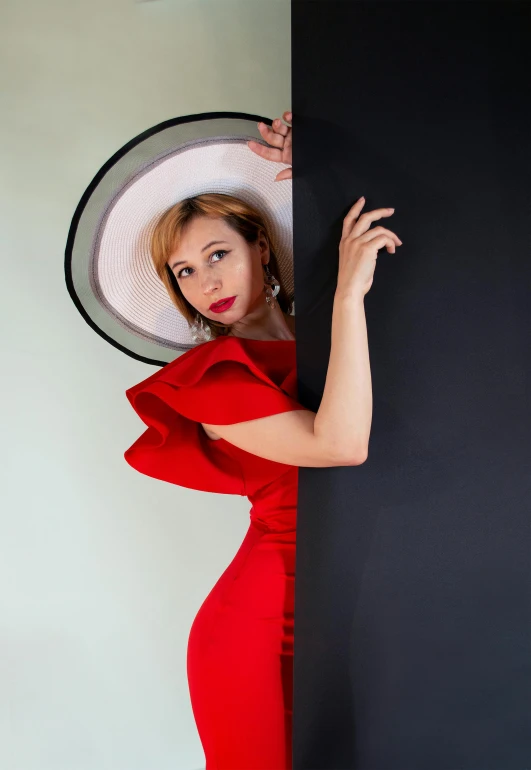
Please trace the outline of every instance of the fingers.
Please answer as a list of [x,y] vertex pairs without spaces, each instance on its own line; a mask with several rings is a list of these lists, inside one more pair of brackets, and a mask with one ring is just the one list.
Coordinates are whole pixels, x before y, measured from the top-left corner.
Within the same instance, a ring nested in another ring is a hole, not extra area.
[[289,133],[286,135],[284,145],[284,156],[288,158],[291,163],[292,151],[292,131],[293,130],[289,129]]
[[283,148],[285,139],[291,128],[283,124],[279,119],[275,119],[271,127],[270,127],[263,123],[258,123],[258,128],[262,136],[267,142],[275,147]]
[[[257,124],[261,135],[273,147],[266,147],[258,142],[251,140],[247,143],[250,149],[257,154],[266,159],[276,162],[290,162],[292,143],[292,136],[291,127],[284,125],[280,119],[275,119],[271,127],[261,122]],[[291,112],[284,112],[283,117],[291,116]],[[282,178],[291,178],[285,176]]]
[[386,237],[394,242],[398,245],[402,245],[401,239],[393,232],[383,227],[379,226],[372,229],[370,229],[365,233],[359,236],[359,241],[365,243],[366,243],[378,237],[382,236]]
[[292,179],[292,169],[291,167],[289,168],[283,169],[276,177],[274,181],[281,181],[289,179]]
[[267,160],[278,162],[282,162],[282,150],[272,147],[268,147],[258,142],[250,139],[247,143],[248,147],[256,154],[262,157]]
[[342,238],[346,238],[350,233],[354,224],[356,221],[362,209],[365,204],[365,198],[362,196],[351,208],[349,212],[346,216],[343,221]]
[[[256,154],[269,161],[291,164],[292,160],[292,130],[291,126],[285,125],[280,118],[276,118],[272,123],[271,128],[262,122],[257,124],[261,135],[270,146],[266,146],[257,141],[251,140],[247,142],[248,147]],[[292,168],[287,168],[280,171],[274,181],[280,181],[292,178]],[[284,111],[282,118],[287,122],[291,122],[292,118],[292,111]]]
[[395,209],[389,208],[382,208],[360,214],[365,202],[363,197],[356,202],[347,215],[344,220],[342,233],[342,237],[349,237],[347,236],[358,237],[368,231],[372,222],[383,217],[388,217],[393,215]]
[[373,211],[366,212],[360,216],[351,229],[350,234],[353,237],[358,237],[367,232],[373,222],[383,217],[389,217],[393,215],[395,209],[377,209]]
[[392,238],[385,235],[380,235],[370,241],[372,247],[379,250],[385,246],[385,247],[389,253],[395,253],[396,249],[396,245]]

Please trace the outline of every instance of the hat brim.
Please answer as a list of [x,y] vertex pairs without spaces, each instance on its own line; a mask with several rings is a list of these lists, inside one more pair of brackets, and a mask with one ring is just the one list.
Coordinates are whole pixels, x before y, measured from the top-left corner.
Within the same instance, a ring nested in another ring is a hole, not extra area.
[[260,210],[273,234],[280,278],[289,298],[293,299],[292,194],[291,179],[275,184],[274,179],[283,164],[273,164],[252,152],[246,145],[250,139],[266,144],[258,131],[257,121],[272,125],[271,119],[239,113],[204,113],[169,120],[152,127],[127,143],[102,166],[82,196],[71,222],[65,254],[65,279],[70,296],[84,319],[102,338],[127,355],[150,364],[162,366],[195,346],[188,324],[171,301],[152,264],[148,249],[150,234],[159,215],[170,206],[187,197],[204,192],[222,192],[242,198]]

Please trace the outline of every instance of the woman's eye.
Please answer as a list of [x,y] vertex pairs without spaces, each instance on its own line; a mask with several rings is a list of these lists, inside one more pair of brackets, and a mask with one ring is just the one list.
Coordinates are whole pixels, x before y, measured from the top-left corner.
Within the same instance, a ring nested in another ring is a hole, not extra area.
[[[192,268],[184,268],[179,271],[179,272],[177,277],[180,278],[185,277],[189,277],[186,275],[182,275],[185,270],[189,270]],[[216,255],[217,254],[223,254],[223,256],[228,252],[225,250],[221,250],[215,252],[210,255],[211,257]]]

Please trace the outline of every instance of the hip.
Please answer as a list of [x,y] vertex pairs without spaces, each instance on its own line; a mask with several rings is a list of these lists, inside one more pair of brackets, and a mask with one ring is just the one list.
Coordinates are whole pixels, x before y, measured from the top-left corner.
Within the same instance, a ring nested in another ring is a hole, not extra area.
[[210,646],[237,634],[262,638],[268,646],[277,643],[279,651],[286,652],[293,640],[294,594],[295,588],[295,538],[278,536],[272,537],[251,524],[237,552],[201,605],[192,625],[189,638]]

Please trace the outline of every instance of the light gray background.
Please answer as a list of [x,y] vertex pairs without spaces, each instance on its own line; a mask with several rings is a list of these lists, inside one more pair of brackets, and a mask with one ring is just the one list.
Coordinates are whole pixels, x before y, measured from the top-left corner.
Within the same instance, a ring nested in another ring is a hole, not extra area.
[[189,630],[199,606],[234,555],[248,527],[250,503],[244,498],[196,492],[148,478],[129,468],[122,454],[145,429],[123,392],[158,369],[133,360],[104,341],[84,322],[67,294],[63,271],[64,249],[71,218],[83,191],[103,163],[128,140],[157,123],[181,115],[214,111],[239,111],[274,118],[290,107],[290,0],[48,0],[3,0],[1,25],[2,129],[2,377],[3,389],[2,494],[0,547],[0,766],[4,770],[195,770],[205,763],[191,708],[186,677],[186,648]]

